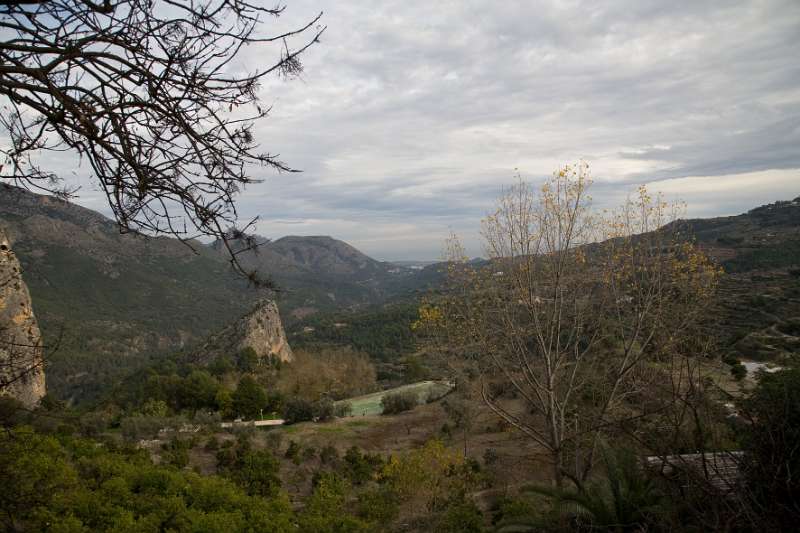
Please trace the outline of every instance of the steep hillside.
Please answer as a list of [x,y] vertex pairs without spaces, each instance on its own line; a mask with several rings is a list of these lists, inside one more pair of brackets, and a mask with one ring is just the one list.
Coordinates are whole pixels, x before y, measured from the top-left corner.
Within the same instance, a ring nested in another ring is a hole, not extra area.
[[[705,219],[677,220],[683,234],[698,243],[726,272],[721,278],[716,307],[708,313],[709,326],[716,332],[719,350],[722,354],[747,359],[763,359],[778,360],[791,354],[800,354],[800,197],[790,201],[782,201],[758,207],[740,215]],[[427,265],[404,283],[403,289],[410,292],[433,288],[444,280],[445,264]]]
[[[747,359],[763,359],[778,360],[791,354],[800,354],[800,197],[790,201],[783,201],[755,208],[741,215],[703,219],[678,220],[684,234],[698,243],[723,267],[725,274],[721,279],[716,307],[708,313],[709,324],[716,332],[719,350],[722,354]],[[394,301],[410,301],[444,282],[446,263],[435,263],[417,267],[412,275],[399,277],[389,281],[384,287]],[[326,321],[326,317],[320,316],[300,324],[314,327]],[[332,322],[347,322],[346,318],[336,314]]]
[[[131,368],[145,363],[149,357],[196,343],[243,315],[262,296],[231,271],[225,255],[215,247],[193,242],[194,251],[175,239],[121,235],[113,221],[94,211],[50,197],[3,185],[0,189],[0,223],[6,230],[23,267],[44,336],[48,362],[48,389],[61,398],[89,398]],[[353,309],[386,299],[385,281],[412,272],[371,259],[346,243],[327,237],[285,237],[244,255],[243,262],[276,279],[281,290],[275,296],[285,321],[322,311]]]
[[228,265],[198,243],[195,252],[174,239],[146,239],[132,235],[121,235],[112,221],[93,211],[49,197],[4,186],[0,189],[0,222],[6,229],[20,260],[45,339],[48,361],[48,388],[61,397],[86,396],[100,384],[116,375],[119,367],[133,365],[136,357],[178,347],[204,336],[242,314],[254,298],[244,282],[233,275]]
[[[682,233],[697,242],[726,271],[720,282],[717,304],[708,314],[709,325],[716,333],[719,350],[722,354],[747,359],[763,359],[778,360],[791,354],[800,354],[800,197],[790,201],[783,201],[755,208],[741,215],[703,219],[679,220]],[[395,296],[419,294],[436,287],[443,282],[446,270],[444,262],[416,270],[413,276],[399,280],[393,287]]]
[[715,317],[718,321],[719,342],[725,352],[747,359],[779,359],[793,353],[800,353],[800,196],[792,201],[785,201],[758,207],[742,215],[709,219],[698,219],[685,221],[689,230],[726,271],[721,282]]

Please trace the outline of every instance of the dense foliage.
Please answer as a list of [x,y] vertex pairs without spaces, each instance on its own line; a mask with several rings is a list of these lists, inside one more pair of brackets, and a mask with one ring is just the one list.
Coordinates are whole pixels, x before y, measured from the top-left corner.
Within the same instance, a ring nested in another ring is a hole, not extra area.
[[82,532],[87,531],[288,531],[293,530],[293,514],[286,495],[271,490],[266,496],[258,489],[245,491],[232,482],[215,476],[206,477],[172,468],[153,465],[144,452],[73,438],[46,436],[23,428],[0,434],[0,482],[4,488],[0,501],[2,519],[7,530]]
[[375,367],[366,355],[347,347],[320,347],[313,351],[302,349],[295,349],[293,362],[282,366],[273,381],[276,388],[287,397],[299,397],[312,402],[324,397],[330,397],[335,400],[361,395],[377,390]]
[[292,424],[305,421],[309,421],[313,419],[314,415],[313,407],[311,403],[301,398],[296,398],[287,402],[284,412],[283,417],[287,424]]
[[[707,379],[686,382],[691,389],[671,411],[640,392],[627,396],[625,406],[665,412],[650,425],[620,427],[607,447],[631,446],[637,455],[610,453],[587,480],[565,480],[561,489],[547,487],[517,494],[506,476],[503,457],[484,445],[480,398],[449,397],[441,410],[434,404],[397,418],[359,418],[328,425],[304,424],[269,430],[235,427],[226,432],[219,427],[220,420],[283,416],[290,424],[347,415],[352,406],[337,400],[375,391],[379,379],[414,382],[433,377],[426,354],[415,353],[412,322],[433,307],[395,306],[313,315],[289,329],[296,359],[291,365],[259,360],[252,350],[228,354],[200,366],[189,352],[160,358],[130,358],[123,345],[137,341],[137,333],[86,320],[87,338],[66,340],[63,365],[57,388],[97,398],[97,410],[74,412],[51,396],[32,414],[7,401],[0,401],[0,419],[7,428],[0,439],[0,523],[8,530],[43,531],[388,531],[482,531],[492,517],[496,526],[551,531],[612,531],[791,530],[800,518],[796,477],[800,421],[800,375],[795,369],[764,375],[755,387],[736,357],[727,359],[747,398],[738,407],[742,416],[726,418],[718,385]],[[747,290],[746,309],[735,308],[738,327],[749,332],[758,319],[766,328],[737,340],[742,353],[761,354],[766,345],[780,351],[787,367],[799,345],[800,319],[784,311],[797,303],[797,268],[790,268],[798,251],[792,244],[767,235],[781,229],[768,212],[700,227],[701,241],[738,252],[726,262],[732,286],[743,280],[781,289],[773,292]],[[722,491],[696,472],[652,472],[641,469],[641,456],[656,454],[693,454],[698,451],[743,450],[740,482],[732,493]],[[66,376],[89,370],[97,380],[128,375],[105,397]],[[448,420],[432,433],[448,440],[424,443],[412,425],[435,412]],[[79,359],[93,349],[91,338],[115,337],[121,353],[106,359]],[[414,395],[386,394],[381,405],[388,416],[415,408],[419,399]],[[487,391],[505,405],[521,402],[507,381],[488,382]],[[663,358],[633,376],[638,380],[667,377]],[[370,424],[398,425],[402,436],[370,435]],[[581,396],[577,410],[598,399],[598,389],[590,387]],[[107,303],[91,301],[86,313],[101,313]],[[603,377],[604,365],[595,365],[587,383]],[[151,316],[151,326],[176,327],[176,323],[162,323]],[[368,454],[350,442],[384,452]],[[502,485],[505,496],[499,502],[491,500]],[[144,320],[144,307],[135,307],[136,320]],[[484,468],[467,456],[482,457]],[[778,270],[753,272],[760,266]],[[174,273],[184,272],[176,260]]]
[[752,429],[746,432],[744,442],[747,452],[745,464],[747,487],[751,491],[758,506],[762,508],[774,526],[787,531],[795,527],[800,519],[800,478],[797,474],[800,470],[800,368],[793,368],[770,374],[762,374],[758,386],[742,405],[752,421]]
[[381,398],[381,405],[383,409],[383,414],[388,415],[396,414],[411,410],[419,403],[418,395],[414,392],[410,391],[408,392],[400,392],[387,394]]
[[[270,450],[252,448],[250,435],[241,433],[235,441],[227,440],[221,445],[213,438],[205,447],[215,448],[219,475],[202,475],[186,470],[186,452],[192,444],[174,440],[161,451],[161,465],[152,464],[149,452],[120,445],[56,434],[42,434],[22,425],[0,434],[0,521],[7,531],[55,531],[64,532],[119,531],[232,532],[247,531],[319,533],[391,530],[402,508],[418,529],[437,531],[483,531],[483,515],[466,496],[479,485],[478,467],[434,440],[419,449],[385,459],[352,446],[341,458],[333,447],[321,450],[319,467],[311,481],[312,489],[298,510],[293,508],[280,480],[280,459]],[[291,441],[284,456],[298,466],[316,456],[316,452]]]
[[734,258],[728,260],[723,263],[726,271],[734,273],[768,269],[792,267],[797,265],[800,254],[800,241],[789,241],[784,243],[780,247],[766,246],[760,246],[745,250]]
[[[260,361],[252,350],[244,350],[232,356],[220,356],[205,367],[196,364],[190,354],[178,354],[159,360],[136,372],[113,390],[102,404],[118,406],[128,414],[163,417],[180,414],[193,418],[199,413],[216,413],[223,419],[241,418],[247,420],[285,415],[292,422],[316,419],[326,421],[335,415],[333,401],[374,391],[377,387],[374,368],[368,358],[347,348],[330,348],[314,354],[301,350],[296,351],[294,360],[289,364],[279,364],[275,361]],[[163,409],[152,411],[156,401]],[[140,416],[137,423],[143,422]]]
[[413,352],[415,345],[411,324],[417,317],[417,309],[415,304],[397,304],[380,307],[374,307],[354,313],[335,313],[309,317],[289,329],[292,344],[299,347],[329,344],[353,347],[357,351],[366,353],[373,359],[379,361],[389,361]]

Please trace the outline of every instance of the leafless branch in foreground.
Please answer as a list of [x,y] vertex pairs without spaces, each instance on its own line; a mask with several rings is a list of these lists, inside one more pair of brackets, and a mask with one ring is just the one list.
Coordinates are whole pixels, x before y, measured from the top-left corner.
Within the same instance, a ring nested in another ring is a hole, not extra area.
[[[270,112],[258,100],[259,82],[270,73],[292,77],[303,71],[299,56],[318,40],[325,28],[319,25],[321,13],[299,28],[263,37],[259,32],[263,21],[281,16],[285,6],[266,7],[259,1],[237,0],[26,0],[0,2],[0,93],[5,101],[0,111],[0,122],[7,132],[10,143],[1,147],[0,181],[70,199],[77,191],[65,184],[55,169],[42,166],[36,158],[44,151],[75,151],[90,167],[94,178],[107,197],[120,231],[173,236],[187,243],[191,238],[205,236],[224,241],[234,267],[259,284],[256,274],[244,272],[228,243],[228,228],[237,222],[234,198],[242,187],[255,181],[248,172],[254,164],[282,172],[295,171],[273,154],[259,149],[252,132],[254,122]],[[241,66],[242,50],[251,46],[274,52],[276,59],[263,66]]]

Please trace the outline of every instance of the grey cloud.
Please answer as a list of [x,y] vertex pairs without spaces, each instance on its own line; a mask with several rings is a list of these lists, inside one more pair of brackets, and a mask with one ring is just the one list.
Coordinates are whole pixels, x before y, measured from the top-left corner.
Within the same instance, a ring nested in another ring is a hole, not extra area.
[[[516,167],[525,178],[541,180],[559,165],[584,157],[595,169],[597,203],[606,206],[640,183],[692,176],[729,176],[772,169],[791,171],[800,167],[800,4],[796,0],[559,2],[555,1],[449,2],[338,0],[300,0],[290,3],[283,18],[268,23],[275,29],[294,27],[323,10],[327,29],[321,43],[309,49],[300,81],[266,80],[261,93],[264,102],[274,106],[270,117],[256,126],[257,140],[303,174],[273,175],[253,168],[254,175],[266,181],[244,191],[238,204],[243,217],[260,215],[281,231],[306,224],[315,231],[342,231],[334,237],[364,244],[366,251],[377,256],[425,258],[439,253],[432,241],[444,238],[450,229],[464,232],[472,254],[480,253],[477,230],[480,218],[490,209],[502,186],[513,182]],[[705,196],[686,196],[692,216],[717,214]],[[250,69],[271,56],[254,47],[245,51],[244,64]],[[726,198],[727,206],[747,204],[750,198]]]
[[[634,154],[620,154],[624,157],[635,159],[655,159],[669,164],[666,168],[642,177],[651,179],[665,179],[684,176],[714,176],[756,171],[766,169],[800,169],[800,113],[754,129],[748,129],[738,132],[721,132],[696,141],[692,143],[682,143],[669,149],[661,148],[650,149]],[[800,175],[797,185],[800,189]]]

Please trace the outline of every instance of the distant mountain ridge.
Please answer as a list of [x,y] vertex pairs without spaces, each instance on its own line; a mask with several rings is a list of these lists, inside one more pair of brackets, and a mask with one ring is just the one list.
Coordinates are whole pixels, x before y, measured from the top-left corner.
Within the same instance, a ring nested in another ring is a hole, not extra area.
[[[242,257],[246,263],[253,267],[269,268],[278,275],[290,273],[312,273],[316,275],[348,277],[354,280],[365,280],[398,272],[402,267],[388,263],[378,261],[366,255],[347,243],[328,236],[285,236],[274,241],[255,235],[254,239],[259,245],[251,252],[245,252]],[[212,248],[218,251],[224,251],[220,242],[211,243]]]
[[[0,184],[0,224],[7,230],[23,268],[46,345],[59,345],[48,373],[48,389],[62,397],[87,397],[102,384],[118,379],[120,367],[129,368],[137,358],[192,345],[244,315],[264,294],[254,290],[232,272],[219,246],[195,243],[195,252],[174,239],[121,235],[113,221],[87,208]],[[738,216],[680,221],[729,273],[723,280],[717,313],[721,323],[720,341],[744,357],[774,358],[800,348],[800,198],[756,208]],[[413,300],[420,294],[441,284],[445,269],[443,263],[420,265],[415,268],[374,260],[348,244],[326,236],[287,236],[240,255],[244,265],[272,276],[281,289],[275,296],[286,327],[316,313],[346,313],[370,305]]]
[[[260,244],[253,249],[242,251],[245,245],[233,243],[234,250],[241,252],[237,257],[244,267],[267,275],[277,283],[282,314],[290,322],[320,311],[334,311],[342,309],[355,309],[363,306],[382,302],[396,293],[404,281],[413,277],[415,270],[375,260],[346,243],[328,236],[288,236],[272,241],[255,235],[254,241]],[[223,255],[227,252],[218,241],[210,247]]]
[[[195,242],[192,249],[174,239],[121,234],[113,221],[95,211],[52,197],[37,194],[0,184],[0,225],[6,230],[20,260],[47,346],[57,349],[48,368],[48,389],[63,397],[85,397],[101,383],[114,379],[120,367],[129,367],[135,359],[191,345],[240,317],[265,295],[232,272],[226,255],[214,247]],[[346,243],[327,237],[304,238],[294,236],[276,240],[254,254],[243,254],[242,261],[274,277],[280,286],[277,301],[284,317],[302,316],[322,310],[332,311],[376,303],[385,297],[379,286],[397,268],[371,259]]]
[[296,263],[312,271],[321,272],[338,275],[351,275],[361,278],[375,274],[384,274],[390,267],[369,257],[347,243],[334,239],[329,236],[286,236],[269,243],[267,247],[286,257],[293,259]]

